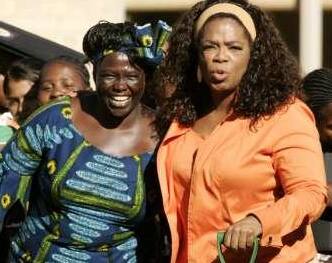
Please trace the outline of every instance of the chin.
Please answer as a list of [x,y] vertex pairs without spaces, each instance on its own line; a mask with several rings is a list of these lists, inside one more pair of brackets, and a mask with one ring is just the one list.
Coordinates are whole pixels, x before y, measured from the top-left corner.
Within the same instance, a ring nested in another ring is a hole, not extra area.
[[108,109],[111,115],[118,118],[124,118],[129,115],[132,111],[132,109],[128,107],[122,108],[120,108],[108,107]]
[[130,111],[126,109],[109,109],[110,114],[115,117],[119,118],[123,118],[129,115]]

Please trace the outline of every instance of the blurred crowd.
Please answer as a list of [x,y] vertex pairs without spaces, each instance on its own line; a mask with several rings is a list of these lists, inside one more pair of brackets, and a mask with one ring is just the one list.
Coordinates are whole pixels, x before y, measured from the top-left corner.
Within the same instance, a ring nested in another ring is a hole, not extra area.
[[35,110],[40,106],[54,99],[64,96],[76,97],[78,91],[91,90],[90,85],[89,73],[83,62],[68,56],[60,56],[50,60],[43,64],[41,61],[33,58],[24,58],[14,61],[9,65],[5,75],[0,74],[0,105],[1,109],[0,124],[0,142],[3,147],[8,140],[19,127],[22,122]]

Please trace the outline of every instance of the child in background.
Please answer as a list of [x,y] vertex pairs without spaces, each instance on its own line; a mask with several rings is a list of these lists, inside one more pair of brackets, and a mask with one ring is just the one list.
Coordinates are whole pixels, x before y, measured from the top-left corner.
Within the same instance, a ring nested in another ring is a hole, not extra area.
[[76,97],[78,91],[86,90],[90,90],[89,75],[88,71],[82,62],[72,57],[66,56],[60,56],[50,60],[42,67],[37,89],[32,90],[28,93],[23,107],[24,109],[20,115],[20,120],[24,120],[36,109],[41,105],[48,103],[50,100],[65,96]]
[[38,100],[43,104],[44,104],[53,99],[64,96],[76,97],[78,91],[90,89],[89,74],[86,68],[83,63],[76,59],[69,57],[65,56],[61,56],[53,59],[47,62],[43,67],[41,71],[40,78],[38,93]]

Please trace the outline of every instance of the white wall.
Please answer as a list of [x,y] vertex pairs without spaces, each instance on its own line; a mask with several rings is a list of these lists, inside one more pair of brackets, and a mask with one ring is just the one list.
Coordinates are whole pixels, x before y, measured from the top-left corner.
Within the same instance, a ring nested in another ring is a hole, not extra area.
[[125,0],[32,0],[1,0],[0,17],[1,21],[23,29],[79,51],[82,51],[81,45],[83,36],[89,28],[100,20],[107,20],[113,22],[120,22],[124,20],[125,16]]

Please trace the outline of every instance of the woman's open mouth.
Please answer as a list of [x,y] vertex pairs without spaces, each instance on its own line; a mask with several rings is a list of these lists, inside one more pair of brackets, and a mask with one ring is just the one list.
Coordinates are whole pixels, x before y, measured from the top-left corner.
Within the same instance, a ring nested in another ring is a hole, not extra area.
[[108,98],[108,104],[109,102],[110,106],[120,108],[126,107],[127,105],[131,103],[132,97],[128,96],[113,96]]
[[217,71],[213,72],[210,75],[211,81],[214,82],[219,82],[217,83],[225,81],[226,77],[227,79],[228,74],[225,72],[215,72]]

